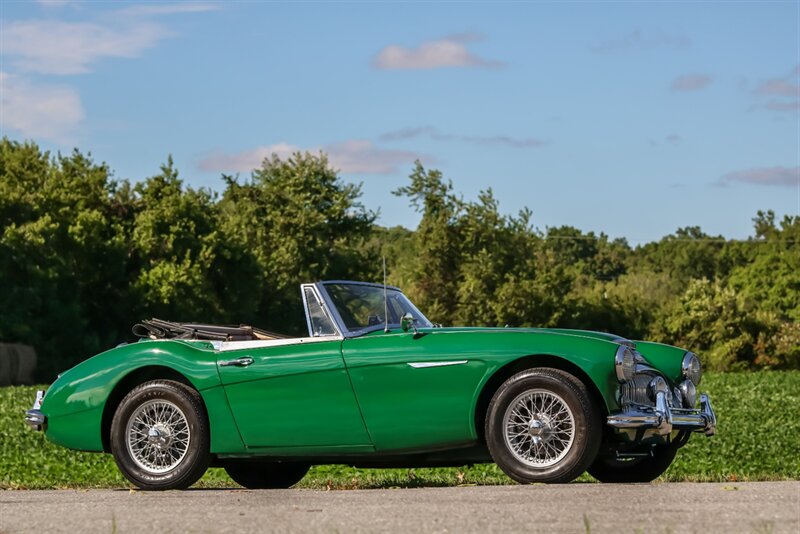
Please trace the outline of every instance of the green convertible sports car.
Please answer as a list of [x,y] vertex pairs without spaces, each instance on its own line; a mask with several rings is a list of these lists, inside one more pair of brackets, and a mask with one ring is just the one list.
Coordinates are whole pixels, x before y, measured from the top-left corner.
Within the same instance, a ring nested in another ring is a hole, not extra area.
[[198,480],[209,467],[223,467],[237,483],[249,488],[287,488],[300,480],[312,465],[338,463],[368,467],[456,466],[493,461],[518,482],[569,482],[585,471],[603,482],[650,482],[664,472],[694,431],[714,435],[717,420],[707,395],[696,395],[702,372],[698,356],[680,348],[588,331],[527,328],[443,328],[430,322],[396,287],[348,281],[330,281],[301,285],[309,337],[287,337],[254,328],[172,323],[153,319],[133,327],[142,340],[106,351],[63,373],[47,391],[39,393],[25,420],[53,442],[73,449],[112,453],[120,470],[136,487],[155,490],[186,488]]

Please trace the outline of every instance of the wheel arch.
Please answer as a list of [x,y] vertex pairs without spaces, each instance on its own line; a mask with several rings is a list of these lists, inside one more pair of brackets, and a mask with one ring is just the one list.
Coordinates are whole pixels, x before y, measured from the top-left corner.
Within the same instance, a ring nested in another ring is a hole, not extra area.
[[582,382],[587,388],[592,399],[600,409],[604,419],[608,415],[607,405],[597,385],[581,367],[565,358],[549,354],[535,354],[521,357],[506,364],[495,371],[483,385],[476,402],[473,422],[476,434],[480,442],[485,443],[485,427],[484,423],[490,401],[498,389],[508,378],[524,370],[540,367],[554,368],[570,374]]
[[[186,376],[171,367],[159,365],[147,365],[133,370],[120,379],[112,389],[107,398],[104,406],[101,421],[101,439],[104,452],[111,452],[110,445],[110,434],[112,421],[117,408],[124,397],[135,387],[143,383],[153,380],[174,380],[194,390],[198,390]],[[207,414],[207,408],[201,394],[201,399]]]

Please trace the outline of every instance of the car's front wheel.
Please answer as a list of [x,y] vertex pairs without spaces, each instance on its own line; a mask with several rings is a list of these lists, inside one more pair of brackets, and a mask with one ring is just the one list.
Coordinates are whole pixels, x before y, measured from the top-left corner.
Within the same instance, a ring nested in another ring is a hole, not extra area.
[[599,454],[588,470],[589,474],[599,481],[607,483],[620,483],[649,482],[656,479],[668,469],[675,457],[679,446],[671,444],[653,446],[648,452],[642,452],[641,456],[619,457],[612,451]]
[[209,444],[210,435],[204,408],[199,394],[194,390],[178,382],[167,380],[156,380],[141,384],[128,393],[118,406],[112,421],[110,441],[111,451],[118,467],[125,477],[139,488],[147,490],[185,489],[195,483],[206,471],[210,461]]
[[230,463],[224,466],[227,473],[235,482],[248,489],[279,489],[288,488],[299,482],[311,468],[308,464],[292,462],[261,462],[249,461],[245,462]]
[[601,427],[600,414],[584,384],[572,375],[556,369],[546,368],[534,368],[516,374],[500,386],[489,404],[485,431],[487,444],[493,459],[508,476],[521,483],[562,483],[571,481],[583,473],[595,458],[601,439]]

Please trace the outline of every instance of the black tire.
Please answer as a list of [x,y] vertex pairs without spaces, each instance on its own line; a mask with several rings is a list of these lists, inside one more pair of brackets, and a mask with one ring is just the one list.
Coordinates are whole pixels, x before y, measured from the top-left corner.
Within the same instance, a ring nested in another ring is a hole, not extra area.
[[679,447],[671,444],[666,445],[658,445],[653,447],[649,456],[626,458],[617,458],[613,451],[603,454],[599,454],[588,470],[589,474],[599,481],[606,483],[626,483],[649,482],[656,479],[668,469],[675,457]]
[[[112,421],[110,439],[111,450],[118,468],[127,479],[140,489],[149,490],[185,489],[195,483],[206,471],[210,462],[210,434],[205,410],[199,393],[186,385],[170,380],[155,380],[138,385],[126,395],[117,408]],[[143,424],[137,416],[145,411],[152,409],[177,409],[172,422],[163,422]],[[143,454],[136,455],[128,442],[129,431],[133,435],[141,435],[141,450],[149,451],[145,459]],[[167,464],[160,467],[149,469],[143,464],[151,458]],[[154,428],[155,435],[145,439],[145,433]],[[166,459],[167,454],[174,454],[179,457]],[[156,449],[163,445],[165,449]]]
[[[494,461],[508,476],[520,483],[565,483],[573,480],[583,473],[596,457],[602,437],[600,413],[583,382],[568,373],[553,368],[534,368],[516,374],[503,383],[495,393],[488,407],[485,430],[487,445]],[[505,421],[507,416],[516,421],[511,405],[525,400],[527,392],[535,397],[531,399],[531,415],[527,421],[513,426],[514,430],[527,435],[506,438]],[[534,442],[535,438],[539,439],[543,452],[534,454],[527,462],[522,457],[523,452],[514,452],[512,441],[524,449],[525,444]],[[560,418],[547,416],[546,402],[552,399],[569,409]],[[543,465],[536,465],[542,461],[542,454],[550,454],[545,449],[547,442],[562,450]],[[562,442],[570,436],[571,440],[567,445]],[[540,404],[535,404],[534,398],[541,400]],[[570,412],[572,425],[568,424]],[[536,432],[542,432],[535,436],[530,434]],[[536,429],[534,425],[544,427]]]
[[288,488],[299,482],[309,471],[310,465],[301,463],[289,462],[234,462],[224,465],[226,473],[238,484],[249,489],[283,489]]

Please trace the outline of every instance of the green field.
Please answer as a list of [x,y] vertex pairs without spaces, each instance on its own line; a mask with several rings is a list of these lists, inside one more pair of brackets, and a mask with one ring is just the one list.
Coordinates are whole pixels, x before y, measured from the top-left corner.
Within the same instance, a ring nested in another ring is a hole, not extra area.
[[[710,439],[698,434],[682,449],[673,465],[664,476],[664,480],[717,481],[770,480],[800,479],[800,371],[709,374],[704,378],[701,390],[709,392],[719,419],[718,435]],[[110,455],[74,452],[49,444],[41,433],[31,431],[22,420],[24,411],[30,407],[36,387],[0,387],[0,489],[87,487],[130,487],[118,471]],[[467,484],[510,484],[510,480],[492,464],[450,469],[357,469],[341,466],[324,466],[313,468],[300,487],[341,489],[383,487],[433,486]],[[236,487],[222,469],[211,469],[198,484],[213,487]],[[592,481],[587,474],[578,481]]]

